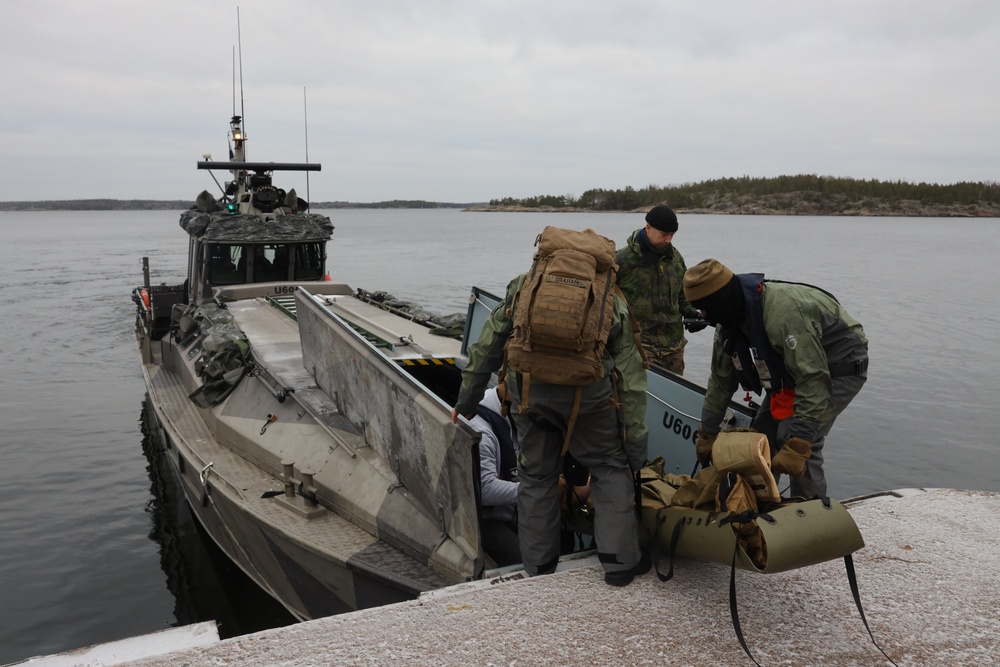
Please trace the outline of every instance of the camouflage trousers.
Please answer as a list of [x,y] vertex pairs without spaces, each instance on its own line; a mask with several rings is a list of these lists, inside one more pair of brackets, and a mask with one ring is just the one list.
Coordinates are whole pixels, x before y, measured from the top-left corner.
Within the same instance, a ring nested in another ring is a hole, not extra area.
[[[576,388],[533,382],[529,389],[530,402],[529,411],[523,414],[518,411],[520,396],[518,381],[511,385],[511,413],[517,429],[520,447],[518,463],[519,486],[518,501],[518,533],[525,569],[531,576],[553,572],[558,559],[561,545],[561,507],[558,481],[562,466],[561,455]],[[611,382],[606,378],[582,389],[581,405],[569,446],[569,453],[591,472],[591,496],[594,503],[594,536],[603,568],[609,572],[627,570],[638,564],[640,557],[633,479],[621,438],[622,429],[617,413],[610,405]]]
[[684,369],[684,348],[687,341],[683,341],[678,346],[671,348],[663,348],[643,343],[643,348],[650,364],[654,364],[670,371],[678,375],[683,375]]

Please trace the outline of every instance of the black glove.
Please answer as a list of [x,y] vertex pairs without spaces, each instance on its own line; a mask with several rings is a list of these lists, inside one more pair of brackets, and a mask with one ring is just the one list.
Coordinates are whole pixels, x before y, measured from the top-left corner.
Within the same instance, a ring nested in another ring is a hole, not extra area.
[[687,317],[683,318],[683,325],[685,330],[690,333],[694,333],[703,330],[708,326],[708,322],[704,318],[695,316],[697,317]]

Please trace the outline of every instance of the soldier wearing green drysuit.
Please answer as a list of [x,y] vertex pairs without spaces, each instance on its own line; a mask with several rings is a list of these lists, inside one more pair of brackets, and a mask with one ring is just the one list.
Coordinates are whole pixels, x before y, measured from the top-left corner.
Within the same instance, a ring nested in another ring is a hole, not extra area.
[[[617,282],[628,301],[632,313],[640,325],[642,342],[648,361],[680,375],[684,372],[684,348],[686,344],[683,318],[700,319],[700,314],[685,298],[682,286],[686,265],[681,254],[671,242],[678,227],[676,214],[666,205],[657,205],[646,214],[646,226],[633,232],[625,246],[616,252],[615,261],[618,265]],[[688,325],[689,332],[705,328],[703,324]]]
[[689,268],[684,279],[684,289],[691,303],[703,311],[708,322],[717,325],[710,374],[696,446],[699,461],[707,464],[729,400],[740,384],[749,391],[768,391],[751,425],[768,436],[772,451],[772,472],[777,476],[782,473],[791,475],[791,496],[810,498],[827,496],[827,485],[823,469],[825,439],[836,419],[866,383],[868,366],[868,342],[862,327],[833,296],[819,288],[803,284],[764,280],[763,274],[735,274],[713,258]]
[[[646,373],[639,350],[634,341],[627,303],[616,295],[603,378],[583,388],[580,407],[569,444],[569,454],[591,471],[591,489],[595,507],[595,537],[607,584],[622,586],[649,569],[648,554],[640,551],[635,507],[634,477],[646,462],[648,433],[644,420],[646,403]],[[577,388],[530,380],[530,410],[522,415],[517,408],[520,402],[519,374],[510,367],[507,382],[512,416],[521,446],[518,461],[518,534],[525,569],[531,576],[553,572],[559,559],[561,511],[558,484],[563,446]],[[472,416],[482,397],[492,374],[502,366],[505,344],[513,329],[513,313],[508,313],[525,279],[524,273],[509,283],[504,300],[492,311],[476,343],[469,347],[469,362],[463,371],[463,381],[453,415]],[[624,410],[625,422],[612,404],[612,373],[617,374],[617,393]]]

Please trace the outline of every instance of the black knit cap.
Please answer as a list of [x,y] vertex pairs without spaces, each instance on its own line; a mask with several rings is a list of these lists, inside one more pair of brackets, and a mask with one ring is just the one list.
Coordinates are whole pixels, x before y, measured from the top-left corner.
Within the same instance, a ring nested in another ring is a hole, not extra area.
[[678,229],[678,222],[676,214],[670,207],[661,204],[653,207],[647,213],[645,217],[646,223],[658,230],[665,233],[675,233]]

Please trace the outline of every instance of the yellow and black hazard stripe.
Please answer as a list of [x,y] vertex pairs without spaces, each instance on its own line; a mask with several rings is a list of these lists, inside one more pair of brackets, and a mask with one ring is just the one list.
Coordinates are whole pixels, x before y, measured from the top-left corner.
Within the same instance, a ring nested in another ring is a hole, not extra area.
[[428,366],[435,365],[440,366],[456,364],[454,358],[419,358],[417,359],[402,359],[397,361],[400,365],[409,366]]

